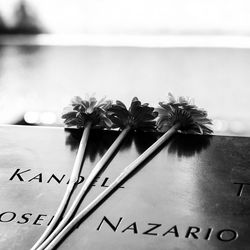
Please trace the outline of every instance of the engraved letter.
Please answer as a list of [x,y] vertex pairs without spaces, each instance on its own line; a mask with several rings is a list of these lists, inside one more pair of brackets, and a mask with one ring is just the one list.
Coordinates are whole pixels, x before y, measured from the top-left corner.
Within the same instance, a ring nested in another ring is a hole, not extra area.
[[92,185],[93,186],[95,186],[96,181],[97,182],[100,177],[98,176],[93,180]]
[[55,216],[52,216],[48,224],[46,225],[49,226],[52,221],[54,217]]
[[178,230],[176,225],[174,226],[167,231],[161,236],[163,236],[167,235],[169,233],[174,233],[175,235],[175,237],[179,237],[179,235]]
[[22,215],[21,218],[25,220],[23,221],[17,221],[18,224],[25,224],[30,221],[28,220],[31,219],[26,216],[32,216],[32,213],[26,213]]
[[152,231],[161,226],[161,224],[149,223],[148,224],[149,226],[153,226],[151,228],[141,234],[150,235],[159,235],[156,233],[152,233]]
[[[238,233],[235,231],[231,229],[224,229],[220,231],[219,231],[217,235],[217,238],[221,241],[227,242],[229,241],[236,240],[238,237]],[[223,236],[224,234],[224,238]]]
[[52,178],[55,179],[56,182],[60,184],[63,179],[64,179],[65,175],[62,176],[61,179],[57,178],[57,175],[56,177],[53,173],[47,182],[48,184],[50,182]]
[[84,181],[84,177],[83,176],[79,176],[77,183],[78,184],[82,183]]
[[28,182],[31,182],[33,180],[39,180],[37,181],[42,182],[42,173],[39,174],[30,179]]
[[116,232],[117,229],[123,218],[121,216],[116,226],[111,223],[107,218],[107,217],[104,216],[101,222],[97,228],[98,232],[99,231],[104,221],[109,225],[114,232]]
[[206,240],[210,240],[210,237],[212,233],[213,229],[214,228],[208,228],[207,234],[206,235],[204,239]]
[[[0,222],[9,222],[13,220],[16,216],[17,215],[13,212],[5,212],[1,214],[0,215]],[[4,221],[2,217],[6,214],[8,214],[12,215],[9,219],[5,220]]]
[[110,187],[107,185],[108,186],[105,185],[107,182],[109,178],[107,177],[106,177],[101,185],[101,187]]
[[[77,182],[76,180],[76,184],[79,184],[83,182],[84,181],[84,177],[83,176],[79,176]],[[69,179],[66,184],[69,184],[70,183],[70,179]]]
[[19,177],[17,178],[21,181],[25,181],[24,180],[21,175],[22,174],[31,170],[32,169],[30,169],[24,171],[20,172],[19,173],[20,169],[17,169],[14,174],[13,174],[9,180],[12,180],[16,177],[14,176]]
[[135,234],[139,233],[138,232],[136,222],[133,222],[132,224],[125,228],[122,232],[123,233],[128,230],[132,230],[134,233]]
[[35,221],[34,221],[33,225],[43,225],[37,222],[42,221],[45,220],[41,217],[45,217],[48,215],[43,214],[39,214]]
[[198,236],[195,234],[197,233],[201,230],[200,229],[199,227],[191,227],[193,226],[189,227],[185,236],[186,238],[190,238],[189,237],[191,234],[194,239],[198,239]]
[[237,192],[237,196],[240,197],[242,196],[243,190],[245,185],[250,185],[250,183],[232,183],[235,184],[240,185],[238,191]]

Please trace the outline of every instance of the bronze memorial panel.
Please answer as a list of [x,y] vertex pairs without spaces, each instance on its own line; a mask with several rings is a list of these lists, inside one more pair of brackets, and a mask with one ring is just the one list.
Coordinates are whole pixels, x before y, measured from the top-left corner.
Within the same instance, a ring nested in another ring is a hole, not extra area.
[[[173,137],[147,161],[140,168],[91,214],[59,245],[57,249],[92,250],[128,249],[187,250],[204,249],[211,250],[224,249],[250,250],[250,138],[244,137],[179,135]],[[58,128],[47,128],[12,126],[1,126],[0,134],[0,249],[21,250],[30,249],[48,225],[64,193],[77,150],[81,131]],[[85,206],[109,185],[125,166],[132,161],[160,136],[156,133],[131,133],[122,145],[107,167],[96,180],[79,209]],[[78,186],[81,186],[91,169],[104,153],[116,137],[119,132],[92,130],[88,146],[88,152],[84,162]],[[77,187],[72,198],[77,194]]]

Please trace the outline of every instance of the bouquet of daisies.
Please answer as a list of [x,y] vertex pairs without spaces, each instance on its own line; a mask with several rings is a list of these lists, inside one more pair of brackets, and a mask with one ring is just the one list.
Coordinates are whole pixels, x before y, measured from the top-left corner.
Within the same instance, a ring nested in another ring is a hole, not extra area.
[[[157,108],[150,107],[148,103],[142,103],[135,96],[132,100],[129,108],[122,102],[117,100],[115,103],[103,99],[98,101],[93,97],[84,100],[79,97],[74,97],[70,105],[65,109],[62,117],[67,127],[85,128],[84,129],[68,186],[61,203],[51,224],[32,248],[32,250],[52,249],[88,214],[99,204],[133,172],[137,168],[165,142],[174,134],[178,132],[184,133],[201,134],[211,134],[212,130],[207,125],[211,124],[211,120],[207,116],[207,112],[194,105],[190,99],[182,97],[175,99],[173,95],[169,94],[166,102],[160,102]],[[164,134],[135,160],[125,168],[115,180],[98,196],[72,219],[72,217],[91,184],[97,175],[103,168],[118,149],[124,139],[130,131],[159,131]],[[93,169],[73,202],[66,215],[62,218],[63,213],[79,177],[89,135],[91,128],[108,129],[116,129],[120,130],[119,135],[107,151]]]

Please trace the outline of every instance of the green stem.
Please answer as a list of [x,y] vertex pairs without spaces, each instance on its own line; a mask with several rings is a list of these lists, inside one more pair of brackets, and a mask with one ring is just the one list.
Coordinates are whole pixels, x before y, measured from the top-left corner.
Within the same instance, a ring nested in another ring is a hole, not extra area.
[[85,195],[89,187],[97,175],[105,165],[107,162],[112,156],[130,130],[131,128],[128,126],[122,131],[101,159],[92,170],[90,174],[87,178],[79,193],[75,199],[72,205],[69,210],[60,223],[44,242],[43,242],[37,250],[41,250],[46,248],[46,247],[56,236],[67,224],[72,216],[76,210],[82,199]]
[[79,147],[74,164],[71,174],[69,183],[68,184],[65,193],[57,210],[52,221],[38,240],[33,246],[30,250],[40,249],[37,247],[39,247],[51,233],[56,225],[59,221],[66,207],[71,195],[74,188],[78,180],[80,174],[82,162],[84,157],[87,143],[89,136],[91,125],[90,121],[86,126],[83,133],[79,146]]
[[67,234],[73,227],[77,224],[99,204],[118,186],[124,181],[127,176],[131,173],[144,161],[154,152],[168,139],[175,133],[176,133],[180,126],[179,122],[178,124],[176,124],[171,128],[164,134],[153,144],[142,154],[134,161],[126,167],[118,177],[99,195],[85,208],[62,230],[46,248],[46,250],[52,250]]

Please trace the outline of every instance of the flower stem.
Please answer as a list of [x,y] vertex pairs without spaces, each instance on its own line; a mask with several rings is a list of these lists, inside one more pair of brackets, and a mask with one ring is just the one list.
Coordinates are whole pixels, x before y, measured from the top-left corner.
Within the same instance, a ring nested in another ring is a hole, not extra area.
[[85,208],[65,227],[64,228],[54,239],[45,249],[48,250],[52,250],[68,233],[72,228],[76,225],[88,214],[93,211],[94,208],[99,204],[118,186],[124,181],[127,176],[131,173],[145,160],[156,150],[179,129],[180,125],[179,122],[172,127],[165,133],[153,144],[143,153],[134,161],[126,167],[118,177],[99,195]]
[[89,136],[91,125],[91,123],[87,123],[87,125],[86,125],[80,142],[79,147],[74,164],[71,174],[69,183],[68,184],[65,193],[57,210],[52,221],[38,240],[31,249],[32,250],[38,249],[38,248],[45,240],[51,233],[63,214],[71,195],[74,188],[78,180],[80,174],[82,162],[84,157],[87,143]]
[[82,199],[85,195],[91,184],[97,175],[105,165],[107,162],[112,156],[130,130],[130,126],[129,126],[122,130],[122,131],[101,159],[92,170],[90,174],[87,178],[69,210],[66,214],[63,219],[60,223],[44,242],[43,242],[37,250],[41,250],[45,248],[56,236],[67,224],[74,213],[77,209]]

